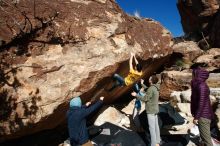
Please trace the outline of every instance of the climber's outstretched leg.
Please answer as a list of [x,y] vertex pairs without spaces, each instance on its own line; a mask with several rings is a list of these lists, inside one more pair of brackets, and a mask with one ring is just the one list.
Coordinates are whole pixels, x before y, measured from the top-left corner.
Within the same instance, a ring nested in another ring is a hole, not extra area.
[[115,80],[115,81],[110,89],[108,89],[106,90],[110,92],[113,91],[116,87],[125,85],[125,81],[124,78],[117,74],[114,74],[113,76],[113,80]]

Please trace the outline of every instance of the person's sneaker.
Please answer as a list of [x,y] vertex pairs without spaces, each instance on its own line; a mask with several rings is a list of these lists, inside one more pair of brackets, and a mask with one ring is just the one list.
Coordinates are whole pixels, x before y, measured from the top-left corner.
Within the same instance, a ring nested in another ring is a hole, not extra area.
[[161,146],[165,144],[166,142],[162,140],[161,140],[159,144],[159,146]]

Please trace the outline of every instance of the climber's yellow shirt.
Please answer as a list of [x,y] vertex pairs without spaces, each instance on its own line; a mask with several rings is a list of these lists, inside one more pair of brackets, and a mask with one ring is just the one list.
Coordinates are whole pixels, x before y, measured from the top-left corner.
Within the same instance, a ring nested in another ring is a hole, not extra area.
[[141,77],[143,73],[141,72],[139,72],[133,69],[132,68],[129,72],[128,76],[126,77],[125,78],[125,84],[128,86],[132,84]]

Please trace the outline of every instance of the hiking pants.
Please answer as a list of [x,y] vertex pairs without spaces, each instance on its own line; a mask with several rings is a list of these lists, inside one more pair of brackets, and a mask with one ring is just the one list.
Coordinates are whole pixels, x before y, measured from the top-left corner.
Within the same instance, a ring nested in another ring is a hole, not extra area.
[[114,74],[113,79],[117,80],[116,81],[117,86],[121,86],[125,85],[125,81],[123,77],[122,77],[118,74]]
[[211,139],[210,126],[211,121],[209,119],[203,118],[202,118],[203,117],[199,118],[198,123],[199,130],[201,139],[202,139],[202,141],[204,144],[204,146],[213,146]]
[[156,144],[160,144],[161,139],[160,138],[160,131],[158,123],[158,115],[156,114],[147,114],[149,128],[151,140],[151,146],[156,146]]
[[[140,121],[139,116],[141,109],[141,101],[137,99],[135,100],[135,104],[132,115],[133,120],[136,127],[136,128],[141,129],[142,126],[141,125]],[[135,84],[134,87],[133,86],[135,92],[138,93],[139,96],[143,96],[146,94],[141,92],[139,87],[138,84]]]
[[109,92],[113,91],[116,87],[120,86],[124,86],[125,85],[125,81],[124,78],[117,74],[115,74],[114,73],[113,78],[116,82],[112,84],[114,85],[109,89],[108,90]]

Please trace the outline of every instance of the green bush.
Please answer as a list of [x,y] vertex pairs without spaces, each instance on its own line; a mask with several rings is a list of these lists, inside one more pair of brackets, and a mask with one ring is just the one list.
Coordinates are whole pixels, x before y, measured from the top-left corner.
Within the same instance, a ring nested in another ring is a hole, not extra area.
[[178,59],[177,61],[176,59],[175,65],[179,67],[183,67],[184,65],[184,63],[182,59]]

